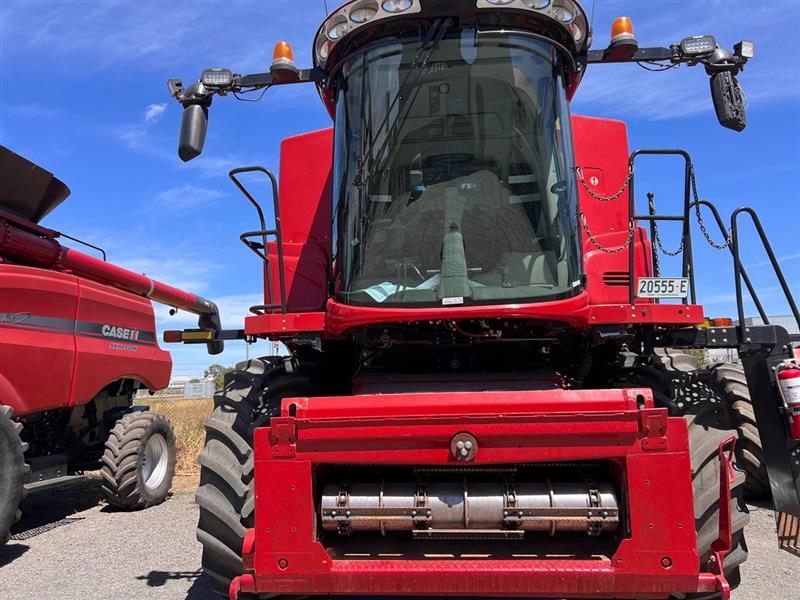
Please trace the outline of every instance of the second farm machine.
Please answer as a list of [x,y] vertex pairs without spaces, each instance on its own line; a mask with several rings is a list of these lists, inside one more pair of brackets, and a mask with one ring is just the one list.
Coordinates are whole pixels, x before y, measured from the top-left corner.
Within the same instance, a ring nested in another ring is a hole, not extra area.
[[[610,598],[727,598],[739,582],[739,566],[747,559],[745,494],[772,493],[784,548],[796,552],[800,499],[800,375],[787,331],[770,323],[740,260],[739,224],[743,216],[754,220],[798,323],[800,314],[754,211],[740,208],[727,226],[713,206],[697,197],[691,157],[681,150],[629,151],[624,122],[571,115],[569,105],[587,69],[610,62],[701,66],[707,71],[720,124],[741,131],[747,122],[737,76],[755,51],[750,41],[725,51],[712,36],[694,36],[664,48],[639,48],[628,18],[617,19],[608,48],[592,51],[589,18],[573,0],[353,0],[330,14],[315,36],[311,69],[297,69],[288,44],[278,43],[271,72],[244,76],[227,69],[209,69],[189,87],[170,79],[170,92],[185,107],[179,154],[186,161],[201,153],[213,97],[302,83],[315,84],[336,126],[284,140],[280,181],[261,166],[235,169],[230,176],[259,212],[259,228],[240,237],[264,262],[265,300],[237,331],[205,328],[167,333],[168,340],[203,343],[235,338],[280,340],[290,355],[242,362],[227,378],[208,421],[198,501],[204,568],[219,592],[234,598],[263,593],[295,595],[353,594]],[[696,297],[691,220],[701,211],[717,220],[713,229],[733,256],[739,320],[709,318]],[[672,215],[640,210],[635,200],[637,159],[646,154],[676,155],[685,162],[685,201]],[[672,277],[661,272],[655,241],[662,220],[682,224],[682,269]],[[275,225],[271,229],[242,178],[248,171],[265,176],[273,188]],[[742,363],[701,367],[685,349],[737,349]],[[743,288],[752,293],[764,324],[745,320]]]

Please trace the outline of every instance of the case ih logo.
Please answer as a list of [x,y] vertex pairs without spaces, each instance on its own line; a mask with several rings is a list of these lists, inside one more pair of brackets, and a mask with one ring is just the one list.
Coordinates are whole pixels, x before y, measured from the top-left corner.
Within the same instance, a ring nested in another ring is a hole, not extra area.
[[9,324],[20,323],[30,319],[32,313],[4,313],[0,312],[0,323],[7,323]]
[[136,341],[138,340],[140,332],[139,330],[108,325],[103,325],[101,331],[102,335],[106,337],[123,340]]

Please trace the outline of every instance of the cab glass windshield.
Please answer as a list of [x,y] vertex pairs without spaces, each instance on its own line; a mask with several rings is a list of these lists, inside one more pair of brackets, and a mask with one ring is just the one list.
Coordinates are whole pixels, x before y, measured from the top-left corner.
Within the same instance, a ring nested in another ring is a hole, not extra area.
[[487,34],[462,29],[426,46],[419,41],[391,42],[363,51],[346,62],[337,73],[337,89],[334,182],[336,261],[341,280],[338,300],[351,304],[377,306],[444,306],[553,300],[576,294],[581,285],[580,252],[569,115],[561,60],[555,48],[545,40],[515,33]]

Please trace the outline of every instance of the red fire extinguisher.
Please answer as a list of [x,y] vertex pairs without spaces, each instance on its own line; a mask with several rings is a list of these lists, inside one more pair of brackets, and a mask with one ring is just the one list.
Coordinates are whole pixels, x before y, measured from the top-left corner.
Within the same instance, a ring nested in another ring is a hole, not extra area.
[[800,368],[796,365],[790,364],[779,371],[777,375],[779,387],[789,412],[789,427],[792,438],[796,440],[800,440]]

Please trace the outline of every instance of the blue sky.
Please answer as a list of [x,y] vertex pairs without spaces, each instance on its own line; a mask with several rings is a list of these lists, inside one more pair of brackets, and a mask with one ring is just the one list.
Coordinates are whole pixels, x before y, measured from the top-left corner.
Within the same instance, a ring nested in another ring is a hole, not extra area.
[[[258,104],[241,104],[231,98],[215,100],[205,155],[185,165],[175,155],[180,108],[168,98],[165,82],[171,76],[190,81],[205,67],[226,66],[245,74],[268,69],[274,41],[285,39],[293,44],[298,65],[309,66],[312,37],[325,15],[323,0],[201,1],[4,1],[0,3],[0,142],[54,172],[72,188],[72,197],[44,223],[107,248],[111,261],[216,300],[223,310],[223,325],[237,328],[250,305],[259,303],[260,269],[257,259],[237,240],[240,232],[255,228],[255,214],[226,178],[228,169],[245,164],[261,164],[277,171],[279,142],[284,137],[331,124],[312,85],[273,90]],[[573,104],[574,113],[626,119],[633,147],[682,147],[694,156],[701,196],[716,202],[725,216],[744,203],[758,208],[795,294],[800,296],[800,179],[800,56],[795,45],[800,24],[800,0],[634,1],[597,0],[594,17],[596,49],[607,45],[611,20],[617,15],[631,16],[641,45],[664,45],[693,34],[712,33],[727,47],[744,38],[756,40],[756,56],[740,78],[749,99],[748,129],[739,135],[722,128],[716,123],[704,70],[684,67],[663,73],[649,73],[632,64],[591,67]],[[699,295],[709,314],[733,315],[733,280],[729,256],[707,247],[695,233]],[[680,203],[681,167],[677,161],[645,162],[637,177],[639,191],[654,190],[662,211]],[[788,314],[763,253],[748,235],[744,255],[770,313]],[[172,347],[176,375],[197,376],[212,360],[200,347]],[[194,326],[191,314],[169,318],[164,307],[156,308],[160,327]],[[243,344],[231,344],[219,360],[229,365],[245,357]],[[666,245],[677,246],[677,232],[665,226]],[[264,342],[250,352],[266,353]]]

